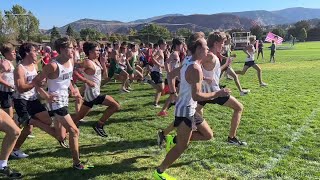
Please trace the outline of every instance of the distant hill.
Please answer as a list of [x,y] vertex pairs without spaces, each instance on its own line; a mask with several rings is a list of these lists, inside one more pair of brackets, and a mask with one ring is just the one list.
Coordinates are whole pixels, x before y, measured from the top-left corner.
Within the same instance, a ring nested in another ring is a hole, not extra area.
[[283,17],[285,17],[288,19],[289,23],[293,23],[298,21],[303,20],[313,19],[320,18],[320,9],[315,9],[298,7],[296,8],[291,8],[275,11],[271,12],[273,13]]
[[255,21],[261,25],[273,25],[278,24],[289,23],[289,19],[287,19],[287,18],[271,12],[263,10],[258,10],[256,11],[235,12],[230,14],[232,14],[241,17],[245,17],[251,19]]
[[173,16],[167,17],[153,21],[155,23],[163,24],[164,26],[168,27],[170,31],[174,31],[181,27],[191,28],[195,31],[202,31],[216,29],[236,29],[234,28],[240,29],[238,28],[249,29],[252,25],[253,21],[251,19],[235,16],[237,15],[227,14],[220,14],[206,15],[196,14],[198,15],[180,16]]
[[[174,14],[170,14],[132,21],[131,22],[111,21],[88,19],[80,19],[57,29],[64,35],[69,24],[74,30],[79,32],[81,29],[88,28],[93,28],[104,33],[128,33],[129,29],[132,28],[138,30],[144,27],[146,23],[156,23],[167,27],[171,31],[175,31],[180,28],[188,28],[197,31],[203,31],[217,29],[230,29],[239,28],[248,30],[253,26],[251,25],[260,24],[266,26],[284,24],[291,24],[301,20],[315,19],[320,18],[320,9],[303,8],[297,7],[299,8],[291,8],[275,11],[267,11],[263,10],[225,13],[221,13],[209,15],[201,14],[188,15]],[[43,31],[47,34],[51,32],[51,30]]]
[[143,19],[139,19],[134,21],[128,22],[131,23],[139,23],[143,24],[144,23],[148,23],[162,18],[170,16],[185,16],[182,14],[166,14],[168,15],[156,16],[151,18]]

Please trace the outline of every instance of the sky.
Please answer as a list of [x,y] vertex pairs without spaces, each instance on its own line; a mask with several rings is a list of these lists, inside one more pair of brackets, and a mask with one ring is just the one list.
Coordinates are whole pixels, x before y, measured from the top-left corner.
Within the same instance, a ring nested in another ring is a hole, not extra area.
[[226,12],[236,12],[256,10],[264,10],[271,11],[294,7],[316,8],[320,8],[320,0],[254,0],[203,0],[124,0],[120,1],[98,0],[35,0],[0,0],[0,10],[10,10],[13,5],[17,4],[30,11],[40,20],[40,29],[49,29],[55,26],[60,27],[83,18],[87,18],[101,20],[116,20],[124,22],[129,22],[139,19],[143,19],[168,14],[182,14],[186,15],[195,14],[212,14]]

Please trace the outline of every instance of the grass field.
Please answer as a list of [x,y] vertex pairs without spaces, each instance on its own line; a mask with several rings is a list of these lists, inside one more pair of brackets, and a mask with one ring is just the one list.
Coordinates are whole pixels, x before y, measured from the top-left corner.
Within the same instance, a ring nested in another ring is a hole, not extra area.
[[[263,71],[263,79],[269,86],[265,88],[259,87],[256,72],[251,68],[246,75],[240,77],[242,86],[251,90],[249,95],[240,98],[233,81],[223,79],[221,83],[232,89],[232,93],[245,107],[238,132],[238,136],[249,143],[247,147],[241,147],[231,146],[226,143],[232,111],[230,109],[216,105],[206,105],[204,117],[215,132],[215,139],[207,142],[193,142],[181,157],[166,171],[178,179],[202,180],[211,179],[320,179],[320,80],[320,42],[297,43],[293,49],[277,51],[275,64],[268,63],[270,50],[265,49],[265,62],[259,58],[258,62]],[[30,156],[26,159],[9,161],[12,167],[21,171],[27,179],[152,179],[152,173],[165,157],[165,152],[159,150],[156,144],[156,133],[158,129],[166,127],[173,119],[173,107],[170,111],[170,117],[162,118],[155,116],[159,109],[154,109],[152,105],[154,91],[147,85],[133,84],[134,91],[128,94],[118,94],[119,84],[112,83],[105,86],[102,92],[113,96],[122,106],[122,110],[111,118],[106,127],[107,132],[111,134],[109,138],[98,137],[90,126],[102,115],[103,107],[96,106],[85,119],[89,121],[80,127],[80,150],[82,159],[89,159],[96,167],[89,171],[76,171],[71,168],[72,163],[70,150],[60,148],[57,141],[37,129],[33,132],[36,138],[27,140],[22,148]],[[242,69],[245,56],[243,52],[237,51],[237,59],[232,65],[235,70]],[[68,109],[73,112],[73,102]],[[162,105],[166,97],[162,97]]]

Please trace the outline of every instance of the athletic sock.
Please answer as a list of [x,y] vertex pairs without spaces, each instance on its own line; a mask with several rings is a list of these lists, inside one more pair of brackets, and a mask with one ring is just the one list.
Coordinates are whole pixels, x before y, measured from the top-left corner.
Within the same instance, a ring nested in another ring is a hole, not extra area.
[[176,135],[173,139],[173,143],[177,144],[177,142]]
[[5,160],[0,160],[0,168],[3,169],[5,169],[3,168],[7,166],[7,162],[9,161]]

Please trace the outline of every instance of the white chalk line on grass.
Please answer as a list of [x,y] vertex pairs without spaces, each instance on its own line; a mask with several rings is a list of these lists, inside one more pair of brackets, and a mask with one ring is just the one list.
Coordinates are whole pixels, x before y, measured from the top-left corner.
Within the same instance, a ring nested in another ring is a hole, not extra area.
[[320,110],[320,102],[317,106],[317,108],[314,108],[310,115],[305,119],[301,122],[305,122],[300,128],[291,135],[292,139],[286,146],[281,149],[279,153],[277,153],[274,157],[270,157],[270,161],[264,165],[265,168],[262,168],[257,171],[251,175],[249,176],[257,178],[265,176],[267,172],[273,170],[278,163],[286,156],[287,156],[290,151],[293,147],[294,146],[293,144],[301,139],[306,129],[310,127],[310,125],[313,121],[319,112]]

